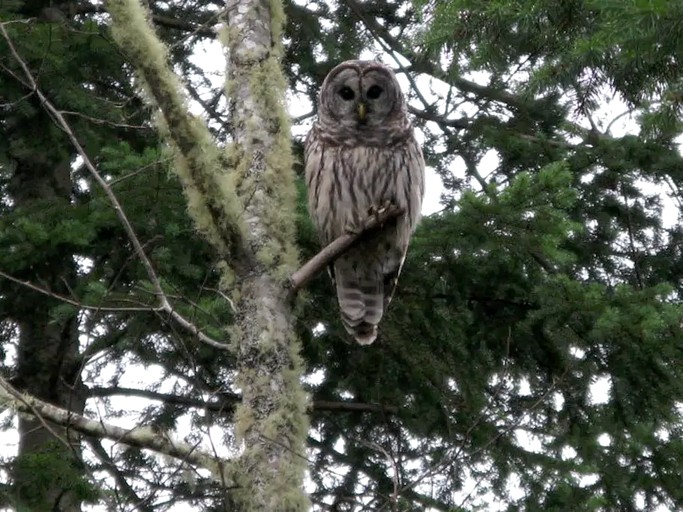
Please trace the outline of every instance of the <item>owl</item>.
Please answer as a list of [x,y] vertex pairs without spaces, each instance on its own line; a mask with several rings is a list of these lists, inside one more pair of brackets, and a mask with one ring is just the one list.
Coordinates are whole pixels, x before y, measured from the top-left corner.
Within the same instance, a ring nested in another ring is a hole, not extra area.
[[403,215],[385,224],[381,230],[366,237],[332,263],[330,270],[336,289],[343,325],[359,344],[368,345],[376,339],[378,325],[392,297],[406,254],[410,238],[419,219],[424,190],[424,160],[407,115],[406,102],[393,71],[379,62],[354,60],[344,62],[332,69],[325,79],[319,96],[318,115],[305,141],[305,167],[309,209],[322,244],[326,245],[345,233],[360,231],[367,218],[391,203],[405,210]]

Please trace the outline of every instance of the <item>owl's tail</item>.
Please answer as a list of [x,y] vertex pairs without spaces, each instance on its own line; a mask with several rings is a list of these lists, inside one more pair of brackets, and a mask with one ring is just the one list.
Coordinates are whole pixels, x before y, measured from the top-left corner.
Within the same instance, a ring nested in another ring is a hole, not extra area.
[[334,263],[334,276],[341,313],[342,322],[347,332],[353,336],[360,345],[369,345],[377,338],[377,327],[382,317],[386,305],[384,276],[379,265],[375,268],[359,268],[363,265],[353,265],[352,261],[342,258]]

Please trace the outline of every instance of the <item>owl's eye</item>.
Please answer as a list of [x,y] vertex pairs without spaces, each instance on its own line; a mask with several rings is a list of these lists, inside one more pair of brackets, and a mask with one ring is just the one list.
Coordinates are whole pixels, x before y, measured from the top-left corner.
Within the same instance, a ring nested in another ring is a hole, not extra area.
[[373,100],[379,98],[383,91],[383,90],[380,86],[376,85],[372,85],[368,90],[366,94],[367,98],[371,100]]
[[349,101],[354,99],[355,95],[354,91],[349,87],[345,86],[340,89],[338,93],[344,101]]

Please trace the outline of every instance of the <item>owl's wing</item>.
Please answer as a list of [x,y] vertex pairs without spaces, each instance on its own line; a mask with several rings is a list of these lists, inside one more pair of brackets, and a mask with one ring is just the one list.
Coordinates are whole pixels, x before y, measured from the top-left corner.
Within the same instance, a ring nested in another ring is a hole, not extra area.
[[[336,260],[329,270],[335,285],[343,324],[348,332],[361,344],[371,344],[377,336],[377,326],[393,295],[405,258],[410,236],[419,218],[424,185],[424,165],[420,149],[412,136],[400,146],[369,149],[362,147],[350,149],[342,157],[334,145],[328,147],[315,124],[306,141],[306,176],[308,191],[309,210],[320,235],[322,244],[326,245],[343,233],[350,218],[363,217],[370,206],[380,206],[384,200],[390,200],[407,211],[402,217],[385,225],[382,231],[363,241]],[[365,163],[369,167],[360,172]]]
[[400,169],[397,170],[396,195],[398,205],[406,210],[405,214],[396,221],[395,234],[390,234],[396,244],[386,251],[384,271],[384,286],[385,296],[384,305],[385,311],[393,297],[401,271],[405,262],[410,238],[416,227],[421,216],[421,209],[424,192],[424,180],[425,164],[420,147],[415,138],[411,136],[400,151],[398,159]]
[[402,256],[398,265],[395,270],[391,270],[384,274],[384,309],[386,310],[392,299],[397,287],[398,282],[398,278],[402,270],[407,254],[407,247]]

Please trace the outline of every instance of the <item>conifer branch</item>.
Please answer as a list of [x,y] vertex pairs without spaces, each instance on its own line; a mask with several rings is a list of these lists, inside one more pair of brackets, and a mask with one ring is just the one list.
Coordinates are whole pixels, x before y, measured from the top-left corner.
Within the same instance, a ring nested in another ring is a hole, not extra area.
[[[215,393],[215,400],[205,400],[176,394],[162,393],[155,391],[135,388],[117,387],[90,387],[88,391],[88,397],[134,396],[159,401],[163,403],[208,410],[221,413],[231,413],[242,398],[239,394],[225,392]],[[391,415],[399,414],[399,406],[350,401],[338,401],[317,399],[313,398],[309,405],[310,410],[355,413],[373,413]]]
[[354,233],[347,233],[339,237],[324,248],[295,272],[292,275],[290,279],[290,294],[293,295],[299,290],[320,271],[328,266],[337,258],[346,252],[363,237],[370,236],[377,230],[382,228],[385,223],[400,216],[404,213],[404,209],[392,205],[369,217],[365,222],[361,231]]
[[116,462],[110,457],[106,450],[102,445],[99,439],[92,437],[88,437],[86,441],[95,455],[100,461],[103,467],[114,479],[120,492],[124,494],[131,501],[136,504],[136,510],[143,512],[154,512],[154,508],[137,494],[136,490],[128,483],[126,475],[116,466]]
[[[189,33],[189,35],[194,35],[212,39],[216,37],[216,32],[213,28],[218,22],[219,13],[214,13],[197,23],[193,22],[189,22],[178,18],[159,14],[152,14],[151,19],[157,25],[167,28]],[[107,12],[105,6],[82,2],[76,3],[75,2],[50,5],[42,9],[38,17],[42,22],[61,22],[73,16],[91,14],[101,14]]]

